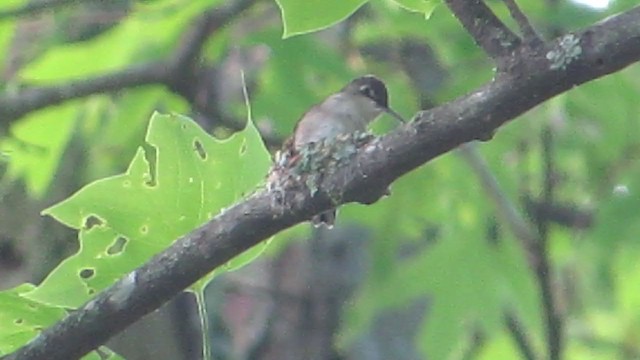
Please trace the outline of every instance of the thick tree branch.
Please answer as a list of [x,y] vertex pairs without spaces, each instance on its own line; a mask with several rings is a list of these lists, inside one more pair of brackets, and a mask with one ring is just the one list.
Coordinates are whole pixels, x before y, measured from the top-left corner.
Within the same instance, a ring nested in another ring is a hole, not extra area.
[[520,46],[521,42],[520,38],[511,31],[492,11],[482,0],[445,0],[446,4],[479,46],[500,66],[501,59],[506,58]]
[[274,234],[334,206],[323,188],[344,189],[342,202],[373,203],[395,179],[464,143],[493,133],[497,128],[544,101],[575,86],[619,70],[640,59],[640,6],[577,33],[563,36],[542,49],[522,51],[518,71],[509,72],[471,93],[442,106],[418,114],[412,122],[373,142],[350,161],[325,178],[319,192],[313,197],[304,192],[296,193],[286,207],[279,205],[280,194],[263,189],[223,212],[203,226],[177,241],[169,248],[162,252],[53,326],[43,331],[39,336],[5,359],[75,359],[95,348],[139,318],[152,311],[198,279],[242,252]]

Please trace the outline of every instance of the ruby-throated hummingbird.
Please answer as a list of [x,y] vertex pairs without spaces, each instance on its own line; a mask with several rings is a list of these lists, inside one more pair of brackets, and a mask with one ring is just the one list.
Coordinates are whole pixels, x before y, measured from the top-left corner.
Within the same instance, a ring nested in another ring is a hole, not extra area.
[[[339,135],[365,131],[368,124],[377,118],[383,111],[404,123],[403,118],[388,106],[388,94],[386,86],[383,81],[371,74],[354,79],[338,92],[330,95],[325,100],[309,109],[298,122],[294,131],[293,140],[293,148],[297,151],[310,143],[337,137]],[[336,210],[332,209],[314,217],[311,222],[317,226],[324,224],[330,227],[334,225]]]

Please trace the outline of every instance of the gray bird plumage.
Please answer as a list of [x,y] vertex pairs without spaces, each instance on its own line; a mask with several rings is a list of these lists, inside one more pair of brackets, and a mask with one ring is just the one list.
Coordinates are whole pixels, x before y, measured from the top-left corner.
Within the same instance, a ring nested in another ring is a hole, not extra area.
[[[365,131],[368,124],[374,120],[384,111],[401,121],[405,121],[399,115],[388,107],[388,94],[384,82],[372,75],[366,75],[353,80],[338,92],[328,96],[325,100],[309,109],[298,122],[294,131],[293,144],[295,150],[299,150],[307,144],[325,139],[335,138],[339,135]],[[316,225],[325,224],[330,227],[334,225],[336,209],[334,209],[313,217],[312,222]]]

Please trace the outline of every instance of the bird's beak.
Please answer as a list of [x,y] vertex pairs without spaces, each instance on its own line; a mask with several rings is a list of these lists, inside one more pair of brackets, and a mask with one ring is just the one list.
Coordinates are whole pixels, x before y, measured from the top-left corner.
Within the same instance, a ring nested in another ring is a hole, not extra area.
[[384,108],[384,111],[399,121],[403,123],[407,122],[402,118],[403,117],[390,108],[386,107],[388,108]]

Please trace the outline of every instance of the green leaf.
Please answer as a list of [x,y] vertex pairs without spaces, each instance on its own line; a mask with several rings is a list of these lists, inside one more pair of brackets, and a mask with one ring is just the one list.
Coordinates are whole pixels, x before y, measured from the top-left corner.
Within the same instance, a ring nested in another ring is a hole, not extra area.
[[270,164],[270,158],[255,127],[250,122],[246,129],[223,141],[212,138],[188,118],[182,116],[153,114],[146,139],[149,146],[138,150],[126,173],[93,182],[66,200],[44,211],[63,223],[80,231],[80,249],[78,253],[63,261],[29,297],[44,302],[62,306],[77,307],[90,297],[168,246],[175,240],[208,220],[251,190],[263,179]]
[[[58,307],[52,307],[23,297],[23,294],[33,290],[34,286],[30,284],[23,284],[17,287],[0,292],[0,334],[0,356],[13,352],[39,334],[43,329],[52,325],[66,314],[64,310]],[[117,360],[122,358],[107,348],[101,347],[101,352],[108,355],[107,359]],[[83,359],[106,359],[94,351],[83,357]]]
[[[143,87],[129,90],[115,98],[105,97],[84,117],[81,128],[82,140],[91,146],[86,149],[88,159],[99,159],[99,161],[90,161],[84,168],[84,178],[87,182],[111,175],[116,171],[120,171],[127,166],[128,162],[136,152],[140,139],[144,138],[150,118],[156,108],[170,108],[178,112],[187,111],[187,105],[174,103],[170,104],[177,96],[167,93],[163,88],[152,86],[154,87]],[[91,102],[95,96],[86,102]],[[183,99],[178,99],[184,103]]]
[[319,30],[329,27],[345,19],[368,1],[366,0],[343,0],[339,1],[311,0],[302,1],[298,0],[276,0],[277,3],[281,10],[284,27],[283,37],[286,38],[292,36]]
[[61,308],[50,307],[24,298],[20,295],[31,290],[35,287],[30,284],[24,284],[15,288],[0,292],[0,331],[0,355],[14,351],[39,333],[42,329],[47,327],[63,316],[65,312]]

